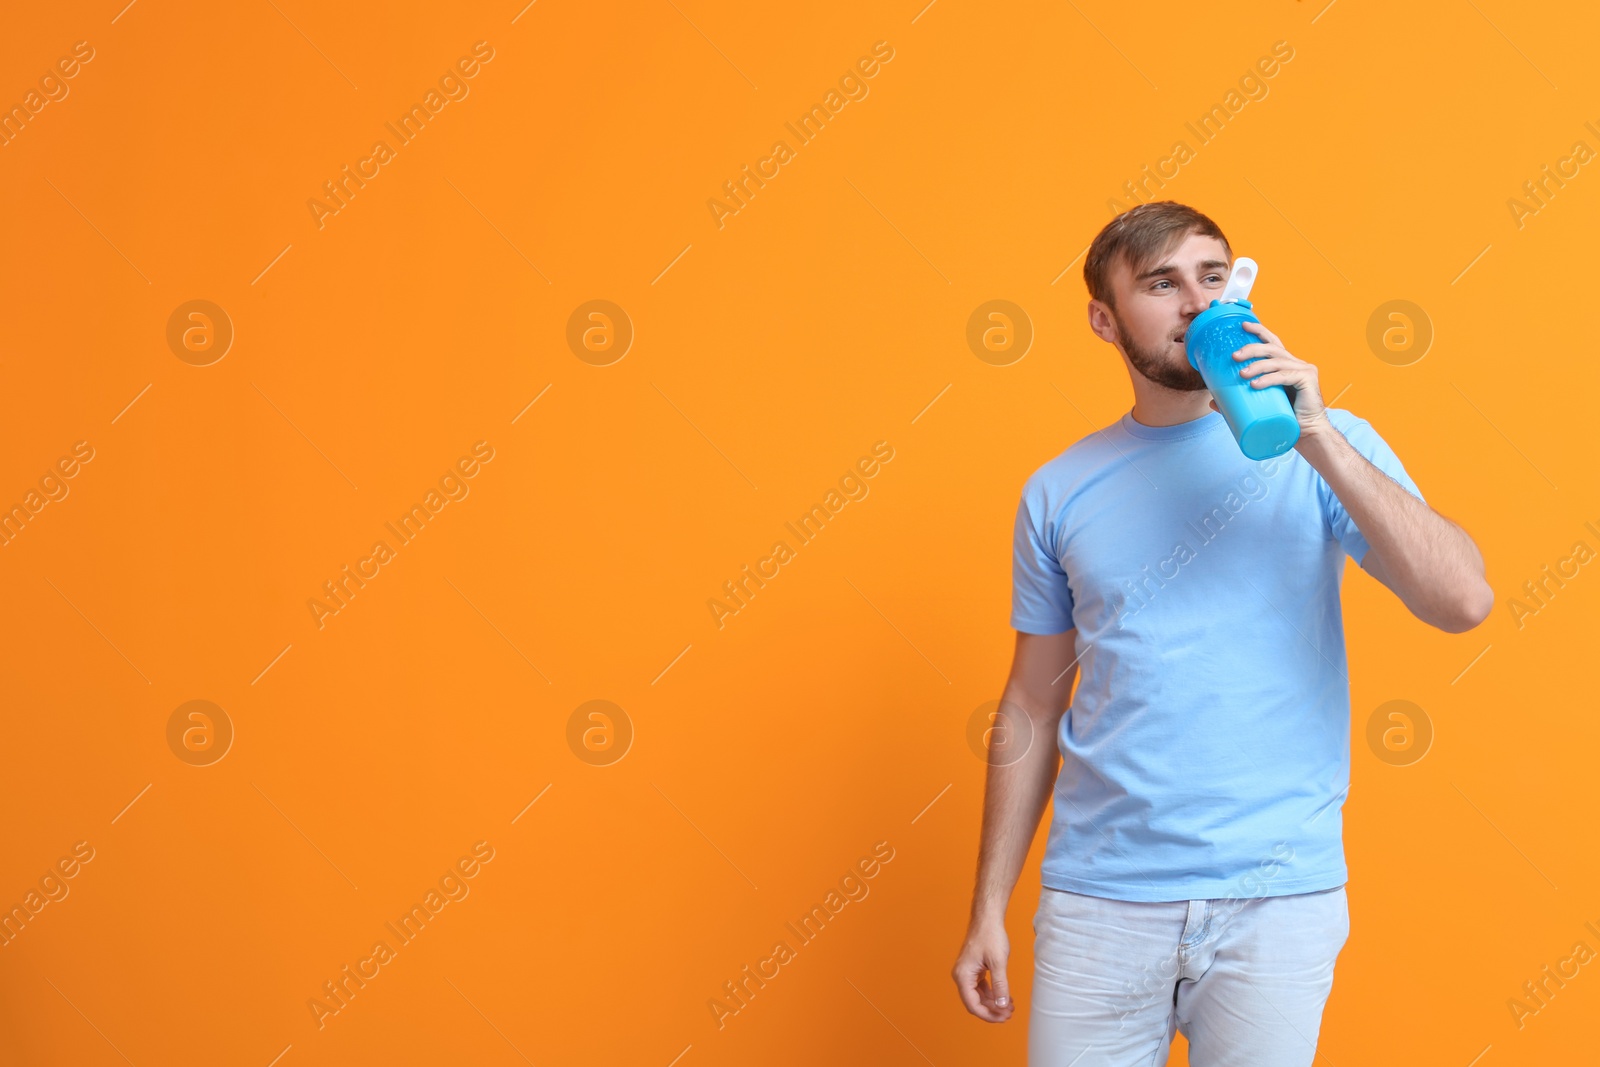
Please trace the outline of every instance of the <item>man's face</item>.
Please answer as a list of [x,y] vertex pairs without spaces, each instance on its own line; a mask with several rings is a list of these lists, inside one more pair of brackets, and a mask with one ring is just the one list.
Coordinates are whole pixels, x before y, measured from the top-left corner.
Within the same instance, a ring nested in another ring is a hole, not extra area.
[[1116,300],[1116,308],[1095,302],[1114,323],[1114,337],[1105,337],[1120,346],[1135,370],[1148,380],[1171,389],[1188,392],[1207,388],[1200,374],[1189,365],[1184,339],[1189,323],[1219,295],[1231,270],[1228,254],[1220,240],[1192,233],[1172,252],[1147,266],[1137,277],[1124,258],[1113,266],[1111,281]]

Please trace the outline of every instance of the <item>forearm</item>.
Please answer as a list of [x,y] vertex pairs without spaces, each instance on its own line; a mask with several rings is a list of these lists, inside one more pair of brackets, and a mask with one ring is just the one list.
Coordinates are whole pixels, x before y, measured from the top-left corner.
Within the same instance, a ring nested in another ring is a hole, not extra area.
[[1482,615],[1478,608],[1493,599],[1484,577],[1484,561],[1474,541],[1458,525],[1439,514],[1367,460],[1332,426],[1299,447],[1303,456],[1321,474],[1381,562],[1387,583],[1418,618],[1445,629],[1471,628]]
[[1025,706],[1008,688],[1001,701],[1007,715],[1021,717],[1010,728],[1025,729],[1031,725],[1031,742],[1022,756],[1005,766],[994,760],[1012,758],[991,748],[987,767],[978,871],[971,916],[972,925],[990,921],[1001,921],[1053,790],[1059,765],[1055,731],[1060,716]]

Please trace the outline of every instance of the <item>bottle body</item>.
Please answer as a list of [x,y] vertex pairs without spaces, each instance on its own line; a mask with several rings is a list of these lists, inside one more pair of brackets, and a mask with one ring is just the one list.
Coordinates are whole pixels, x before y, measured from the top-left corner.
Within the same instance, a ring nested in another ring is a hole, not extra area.
[[1193,320],[1185,336],[1186,353],[1191,366],[1200,373],[1243,453],[1252,460],[1268,459],[1289,450],[1299,439],[1299,424],[1284,386],[1274,385],[1257,388],[1239,374],[1252,360],[1233,360],[1232,353],[1248,344],[1260,342],[1261,338],[1242,329],[1243,322],[1259,322],[1246,299],[1224,304],[1213,299],[1210,306]]

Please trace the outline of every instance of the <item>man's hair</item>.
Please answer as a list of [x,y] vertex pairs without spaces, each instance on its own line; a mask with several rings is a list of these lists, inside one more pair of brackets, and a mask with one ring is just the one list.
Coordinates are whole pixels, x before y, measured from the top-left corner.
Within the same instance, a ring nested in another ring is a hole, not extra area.
[[1117,216],[1102,229],[1091,244],[1083,268],[1086,285],[1092,298],[1100,300],[1115,309],[1115,300],[1110,278],[1111,270],[1119,255],[1125,257],[1135,276],[1175,248],[1191,234],[1213,237],[1222,243],[1231,262],[1231,248],[1220,228],[1209,217],[1190,207],[1173,201],[1154,201],[1140,204]]

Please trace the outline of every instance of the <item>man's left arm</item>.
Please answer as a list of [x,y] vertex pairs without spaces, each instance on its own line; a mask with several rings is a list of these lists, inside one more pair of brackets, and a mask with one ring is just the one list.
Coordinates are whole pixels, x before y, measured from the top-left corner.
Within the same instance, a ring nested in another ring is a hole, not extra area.
[[1234,356],[1239,361],[1254,359],[1240,374],[1256,389],[1278,384],[1290,388],[1301,434],[1295,448],[1324,479],[1370,547],[1360,563],[1364,570],[1394,592],[1417,618],[1447,632],[1460,633],[1478,626],[1492,610],[1494,594],[1485,577],[1483,557],[1471,537],[1458,525],[1434,510],[1366,459],[1327,418],[1315,366],[1288,353],[1277,336],[1256,323],[1245,323],[1243,328],[1263,338],[1263,342],[1244,345]]

